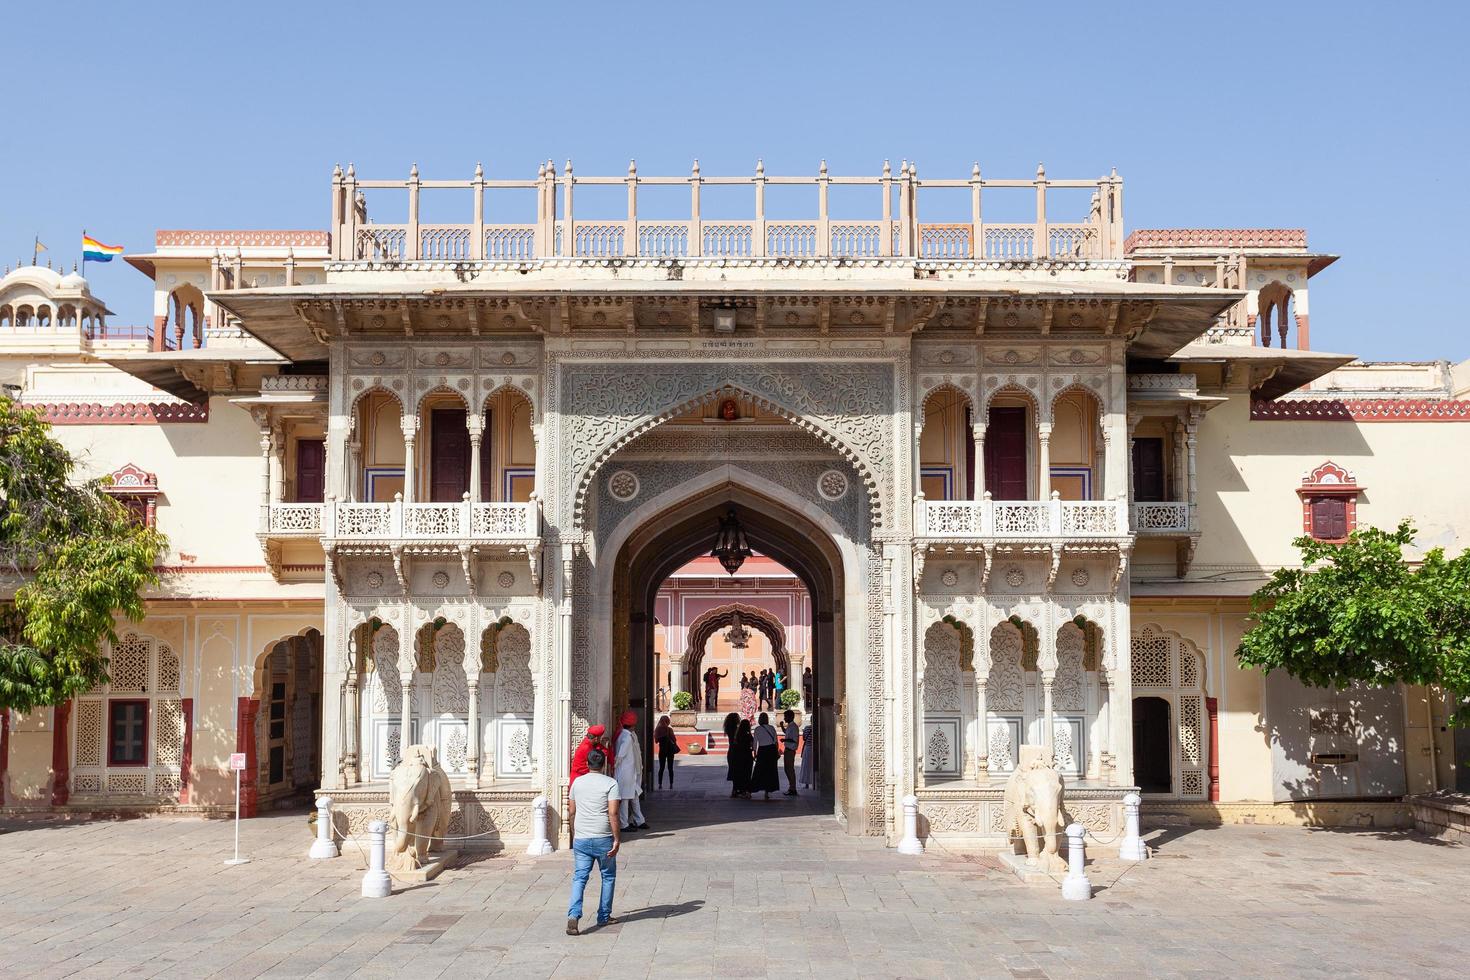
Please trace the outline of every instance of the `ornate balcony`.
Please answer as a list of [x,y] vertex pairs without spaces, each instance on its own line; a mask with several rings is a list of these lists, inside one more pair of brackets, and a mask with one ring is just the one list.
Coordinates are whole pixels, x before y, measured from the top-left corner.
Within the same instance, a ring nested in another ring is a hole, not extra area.
[[1126,504],[1120,499],[1103,501],[1063,501],[1055,493],[1050,501],[1001,501],[990,499],[988,492],[981,500],[938,501],[916,500],[915,537],[933,542],[944,541],[980,543],[1112,542],[1127,538],[1130,533]]
[[1132,507],[1132,527],[1139,536],[1173,536],[1197,533],[1193,508],[1188,502],[1133,502]]
[[407,503],[397,500],[386,503],[364,503],[336,501],[326,508],[327,517],[322,536],[338,542],[358,544],[383,543],[521,544],[540,537],[540,510],[538,501],[519,503],[508,502],[472,503],[467,500],[453,503]]

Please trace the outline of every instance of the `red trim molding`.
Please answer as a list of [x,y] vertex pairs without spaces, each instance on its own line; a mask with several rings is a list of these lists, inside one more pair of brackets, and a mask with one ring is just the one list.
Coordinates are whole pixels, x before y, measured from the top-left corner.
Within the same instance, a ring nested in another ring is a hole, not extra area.
[[26,407],[36,410],[46,422],[55,425],[143,425],[185,423],[206,423],[209,417],[208,404],[176,403],[28,403]]
[[193,698],[185,698],[180,702],[183,720],[183,740],[181,760],[179,804],[187,804],[191,803],[193,781],[192,776]]
[[1208,749],[1209,753],[1208,768],[1208,798],[1210,802],[1219,802],[1220,796],[1219,775],[1218,698],[1206,697],[1205,702],[1209,728]]
[[5,805],[8,769],[10,718],[11,714],[9,708],[0,709],[0,808]]
[[1277,248],[1307,249],[1306,230],[1299,229],[1137,229],[1128,236],[1124,243],[1125,254],[1138,248],[1161,247]]
[[329,232],[317,230],[158,230],[155,234],[155,247],[205,247],[218,246],[273,247],[297,246],[304,247],[327,247],[330,243]]
[[1296,400],[1252,401],[1250,417],[1254,421],[1342,421],[1365,422],[1470,422],[1470,400],[1440,399],[1355,399],[1305,398]]
[[69,720],[73,701],[68,700],[53,707],[53,748],[52,768],[53,776],[51,802],[52,806],[63,806],[69,801]]
[[241,790],[240,811],[242,817],[255,817],[258,804],[258,764],[256,744],[256,722],[260,705],[259,699],[240,697],[237,704],[237,737],[236,752],[243,752],[246,757],[246,766],[241,775]]

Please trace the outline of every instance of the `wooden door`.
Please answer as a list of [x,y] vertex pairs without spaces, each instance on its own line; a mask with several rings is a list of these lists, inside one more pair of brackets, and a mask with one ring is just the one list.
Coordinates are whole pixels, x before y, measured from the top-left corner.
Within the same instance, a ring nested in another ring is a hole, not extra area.
[[1155,437],[1134,439],[1132,453],[1134,500],[1146,502],[1156,502],[1165,500],[1165,479],[1163,439]]
[[985,440],[985,483],[995,500],[1028,500],[1027,473],[1027,432],[1026,425],[1027,409],[1020,407],[993,407],[989,411]]
[[296,441],[296,502],[322,502],[324,498],[325,470],[325,450],[324,441],[319,439],[302,439]]
[[430,414],[430,436],[431,448],[429,502],[458,502],[468,489],[469,459],[469,438],[466,426],[466,411],[462,409],[433,409]]

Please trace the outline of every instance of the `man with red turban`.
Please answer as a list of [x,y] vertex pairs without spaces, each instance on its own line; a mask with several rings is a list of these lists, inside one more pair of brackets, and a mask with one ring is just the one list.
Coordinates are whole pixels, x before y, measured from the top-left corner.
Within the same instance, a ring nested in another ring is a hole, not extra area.
[[603,772],[611,770],[614,760],[613,749],[604,742],[605,727],[601,725],[593,725],[588,728],[584,738],[575,751],[571,765],[570,780],[573,784],[580,775],[585,775],[589,770],[587,762],[588,753],[595,747],[603,750],[607,761]]
[[641,800],[644,760],[637,736],[634,730],[638,722],[638,715],[630,710],[624,712],[620,719],[622,730],[616,742],[616,761],[613,768],[613,775],[617,782],[622,803],[620,810],[624,830],[641,830],[649,828],[641,810]]

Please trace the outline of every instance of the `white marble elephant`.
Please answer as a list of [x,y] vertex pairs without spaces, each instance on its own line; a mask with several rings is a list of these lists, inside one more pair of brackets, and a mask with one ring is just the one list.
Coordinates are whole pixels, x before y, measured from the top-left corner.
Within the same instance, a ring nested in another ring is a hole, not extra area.
[[448,829],[452,800],[452,792],[448,776],[438,764],[436,747],[420,744],[409,746],[389,777],[389,795],[390,811],[387,868],[393,871],[413,871],[426,864],[432,838],[442,838]]
[[1050,873],[1067,871],[1067,861],[1059,854],[1059,834],[1064,830],[1063,780],[1042,746],[1026,745],[1021,747],[1018,766],[1008,779],[1004,795],[1007,832],[1020,838],[1024,844],[1028,865]]

